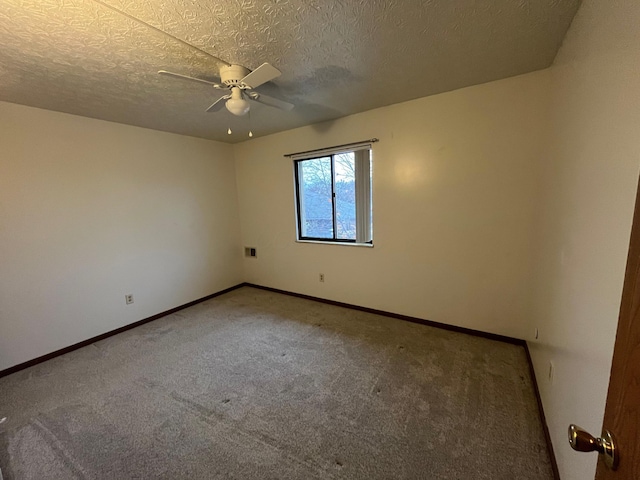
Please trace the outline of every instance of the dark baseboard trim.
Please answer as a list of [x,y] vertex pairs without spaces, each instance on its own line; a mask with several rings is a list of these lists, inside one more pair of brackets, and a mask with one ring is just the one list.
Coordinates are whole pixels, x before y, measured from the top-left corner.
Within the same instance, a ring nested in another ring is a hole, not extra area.
[[96,342],[163,317],[205,301],[237,289],[246,284],[242,283],[231,287],[201,298],[171,309],[102,334],[61,349],[5,369],[0,372],[0,378],[30,367],[86,346]]
[[323,303],[369,313],[386,316],[392,318],[433,327],[476,336],[517,345],[524,347],[534,388],[544,433],[555,479],[560,480],[559,473],[543,408],[530,352],[526,341],[515,338],[432,321],[415,317],[359,306],[312,296],[245,282],[201,298],[113,330],[61,349],[0,371],[0,378],[30,367],[120,333],[129,330],[197,304],[240,288],[245,286]]
[[528,346],[525,340],[515,338],[442,323],[404,315],[374,309],[321,298],[307,295],[249,283],[245,283],[241,286],[246,286],[291,296],[356,310],[380,315],[451,331],[458,332],[508,343],[524,347],[539,411],[540,418],[546,442],[554,477],[555,480],[560,480],[559,472],[543,407],[534,368]]
[[535,394],[538,406],[539,413],[542,426],[547,445],[547,448],[555,480],[560,480],[560,477],[556,459],[546,419],[543,406],[540,395],[534,367],[533,363],[527,343],[525,341],[524,347],[530,371],[530,375],[532,379]]
[[481,331],[419,318],[350,304],[307,295],[249,283],[244,283],[243,286],[246,286],[282,294],[291,296],[315,301],[327,304],[351,309],[384,316],[392,318],[434,327],[455,332],[468,334],[489,339],[522,346],[527,345],[525,341],[517,338],[496,334]]

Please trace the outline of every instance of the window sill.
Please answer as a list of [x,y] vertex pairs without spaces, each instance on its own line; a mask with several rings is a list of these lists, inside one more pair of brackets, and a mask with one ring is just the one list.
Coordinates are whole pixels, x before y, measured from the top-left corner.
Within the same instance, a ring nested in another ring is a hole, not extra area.
[[362,247],[373,248],[374,245],[371,243],[363,243],[341,242],[324,241],[316,240],[296,240],[296,243],[320,244],[327,245],[349,246],[354,247]]

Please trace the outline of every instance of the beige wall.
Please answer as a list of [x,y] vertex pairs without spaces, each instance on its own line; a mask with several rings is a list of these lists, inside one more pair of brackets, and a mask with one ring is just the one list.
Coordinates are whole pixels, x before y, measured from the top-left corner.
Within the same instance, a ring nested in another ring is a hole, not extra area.
[[[573,453],[566,444],[566,428],[571,421],[599,434],[606,393],[640,160],[640,67],[640,3],[630,0],[584,1],[552,69],[374,110],[335,121],[259,138],[235,146],[0,103],[0,370],[244,281],[529,340],[548,421],[563,480],[592,478],[596,456]],[[282,154],[375,137],[381,138],[374,148],[374,248],[296,243],[292,162]],[[258,247],[258,259],[240,259],[240,245]],[[124,293],[134,293],[135,305],[124,306]],[[547,377],[550,360],[556,369],[553,383]],[[533,341],[534,327],[540,330],[540,339]]]
[[[536,194],[536,173],[543,139],[548,91],[548,72],[544,71],[369,111],[328,123],[298,129],[242,143],[235,150],[243,245],[257,247],[258,259],[245,259],[245,281],[319,297],[522,338],[527,333],[530,262]],[[292,162],[282,154],[373,138],[378,137],[373,154],[374,248],[296,243]],[[325,273],[325,283],[319,283],[319,272]]]
[[[242,282],[240,241],[232,146],[223,144],[0,102],[0,370],[207,295]],[[123,295],[133,292],[136,303],[126,307]]]
[[[600,433],[607,388],[640,163],[640,4],[633,0],[598,1],[585,0],[577,15],[551,70],[553,112],[549,154],[542,165],[545,178],[539,214],[536,259],[537,265],[533,325],[540,327],[540,341],[531,347],[544,405],[563,480],[593,478],[596,455],[576,454],[568,446],[565,433],[569,423],[577,423],[594,434]],[[547,373],[550,360],[555,364],[555,379],[549,383]]]

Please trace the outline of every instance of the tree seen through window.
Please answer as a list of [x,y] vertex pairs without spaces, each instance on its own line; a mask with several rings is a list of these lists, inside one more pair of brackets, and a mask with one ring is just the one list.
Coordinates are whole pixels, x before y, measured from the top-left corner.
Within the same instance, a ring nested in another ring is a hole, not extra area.
[[[312,239],[355,242],[357,238],[357,191],[356,187],[357,169],[356,152],[350,151],[317,158],[296,161],[299,237],[303,239]],[[370,169],[367,163],[366,174],[367,181],[370,185]],[[366,206],[370,219],[370,198]]]

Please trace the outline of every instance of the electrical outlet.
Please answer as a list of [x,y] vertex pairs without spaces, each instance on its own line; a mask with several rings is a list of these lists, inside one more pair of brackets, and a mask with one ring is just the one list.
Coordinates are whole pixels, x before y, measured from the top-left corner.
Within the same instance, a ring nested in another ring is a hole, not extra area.
[[549,364],[548,376],[550,384],[551,383],[553,383],[555,374],[555,368],[553,362],[550,361]]
[[132,304],[134,303],[134,299],[133,294],[127,294],[125,295],[125,299],[127,306],[128,304]]
[[324,282],[325,280],[324,274],[322,273],[320,273],[319,276],[319,280],[320,282]]

